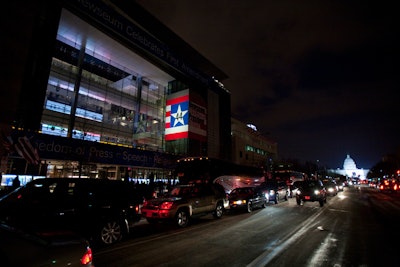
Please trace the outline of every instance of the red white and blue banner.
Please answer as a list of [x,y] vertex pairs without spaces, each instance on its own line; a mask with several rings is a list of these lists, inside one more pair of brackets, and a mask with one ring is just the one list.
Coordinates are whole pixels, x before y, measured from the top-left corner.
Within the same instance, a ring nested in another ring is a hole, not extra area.
[[165,141],[170,141],[185,138],[195,139],[200,141],[205,142],[207,137],[207,111],[205,101],[198,95],[192,92],[188,89],[169,95],[166,104],[166,113],[165,136]]
[[185,91],[172,95],[167,99],[166,104],[166,113],[165,136],[165,140],[169,141],[178,139],[187,138],[188,136],[189,124],[188,126],[189,118],[189,95],[186,89]]

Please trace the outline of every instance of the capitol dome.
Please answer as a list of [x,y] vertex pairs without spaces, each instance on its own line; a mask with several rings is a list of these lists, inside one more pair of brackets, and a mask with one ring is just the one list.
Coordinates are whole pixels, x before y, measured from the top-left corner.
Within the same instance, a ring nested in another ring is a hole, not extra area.
[[344,161],[343,165],[343,169],[338,169],[340,168],[335,169],[331,169],[328,171],[341,175],[343,175],[349,178],[353,178],[366,179],[368,171],[370,170],[361,168],[362,169],[357,169],[355,161],[349,156],[348,154]]
[[351,155],[347,155],[346,159],[344,160],[343,169],[346,170],[353,170],[357,169],[355,162],[350,156]]

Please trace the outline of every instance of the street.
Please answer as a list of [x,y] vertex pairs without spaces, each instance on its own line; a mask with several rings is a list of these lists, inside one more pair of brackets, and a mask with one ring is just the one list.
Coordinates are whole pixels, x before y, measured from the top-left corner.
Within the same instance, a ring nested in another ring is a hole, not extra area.
[[179,229],[172,225],[162,224],[150,225],[145,220],[135,227],[135,231],[129,239],[112,247],[93,251],[95,267],[112,266],[259,266],[398,266],[396,243],[400,236],[398,229],[400,221],[400,195],[384,194],[366,186],[354,186],[346,188],[336,196],[330,197],[322,209],[317,202],[308,202],[298,207],[294,198],[275,204],[269,204],[266,208],[256,210],[251,213],[241,212],[228,212],[220,219],[214,219],[211,215],[195,220],[187,228]]

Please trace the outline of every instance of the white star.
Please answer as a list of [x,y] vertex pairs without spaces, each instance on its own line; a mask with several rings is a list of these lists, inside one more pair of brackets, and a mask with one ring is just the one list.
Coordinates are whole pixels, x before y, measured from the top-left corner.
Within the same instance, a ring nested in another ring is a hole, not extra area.
[[171,116],[175,118],[175,119],[173,127],[175,127],[177,123],[181,123],[182,125],[186,124],[184,122],[183,116],[184,117],[188,111],[187,110],[183,111],[181,110],[181,106],[179,105],[176,113],[171,114]]

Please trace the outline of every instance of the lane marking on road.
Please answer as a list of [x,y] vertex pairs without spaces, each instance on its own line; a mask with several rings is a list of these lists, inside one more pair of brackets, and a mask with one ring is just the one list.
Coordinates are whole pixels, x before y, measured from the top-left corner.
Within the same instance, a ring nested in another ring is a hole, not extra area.
[[250,263],[246,267],[254,267],[267,266],[270,261],[271,261],[278,255],[288,247],[294,243],[304,235],[309,229],[312,224],[315,224],[315,220],[320,216],[323,211],[323,208],[307,220],[298,228],[287,236],[292,236],[282,240],[286,240],[276,247],[265,251]]

